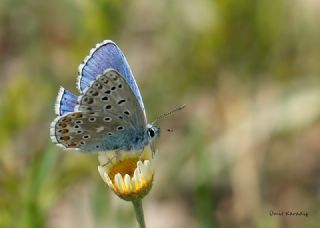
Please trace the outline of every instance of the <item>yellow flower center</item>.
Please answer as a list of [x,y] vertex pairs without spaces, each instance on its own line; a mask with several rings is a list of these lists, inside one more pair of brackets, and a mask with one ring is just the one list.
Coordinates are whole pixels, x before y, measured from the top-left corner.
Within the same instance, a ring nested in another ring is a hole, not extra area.
[[[137,165],[138,159],[134,158],[130,159],[126,159],[119,162],[113,165],[108,172],[108,175],[114,184],[114,176],[118,173],[120,173],[124,178],[125,174],[127,174],[132,178],[134,174],[134,172],[137,167]],[[142,161],[143,163],[143,160]]]

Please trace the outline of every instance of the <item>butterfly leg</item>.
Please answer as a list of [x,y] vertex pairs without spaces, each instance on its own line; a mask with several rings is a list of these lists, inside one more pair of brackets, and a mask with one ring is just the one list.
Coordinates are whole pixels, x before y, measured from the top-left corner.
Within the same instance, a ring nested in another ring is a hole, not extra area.
[[154,142],[151,142],[150,146],[152,153],[152,158],[153,158],[156,152],[156,148]]
[[[144,153],[144,149],[145,148],[141,149],[138,151],[139,155],[139,160],[144,160],[142,158]],[[153,158],[153,155],[152,156]]]
[[120,150],[115,150],[115,154],[114,158],[116,158],[116,161],[120,161],[121,155]]
[[139,153],[139,160],[142,160],[143,151],[142,149]]
[[113,157],[109,157],[107,162],[102,165],[102,167],[104,167],[110,164],[112,164],[112,160],[117,157],[115,156],[111,156]]

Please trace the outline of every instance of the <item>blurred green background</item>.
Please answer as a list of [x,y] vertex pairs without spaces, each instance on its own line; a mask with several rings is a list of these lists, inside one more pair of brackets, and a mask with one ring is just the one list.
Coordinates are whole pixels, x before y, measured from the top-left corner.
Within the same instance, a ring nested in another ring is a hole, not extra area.
[[[136,227],[132,205],[119,199],[106,188],[97,171],[97,156],[63,151],[49,140],[49,124],[54,118],[54,104],[60,84],[78,94],[75,85],[78,66],[96,43],[106,39],[114,40],[124,52],[133,71],[142,94],[150,122],[160,114],[184,103],[187,108],[161,122],[162,136],[159,142],[154,186],[151,192],[143,201],[147,226],[152,228],[207,227],[250,227],[265,228],[320,227],[320,14],[320,2],[316,0],[237,0],[193,0],[160,1],[72,0],[41,1],[37,0],[0,0],[0,223],[0,227],[48,227],[52,228],[89,227]],[[276,212],[287,211],[308,213],[308,216],[269,216],[272,211]],[[167,128],[174,129],[173,133],[165,132]]]

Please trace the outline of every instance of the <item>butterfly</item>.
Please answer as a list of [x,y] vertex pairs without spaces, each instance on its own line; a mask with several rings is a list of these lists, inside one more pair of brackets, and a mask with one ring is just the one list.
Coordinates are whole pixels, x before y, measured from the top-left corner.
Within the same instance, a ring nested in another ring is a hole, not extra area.
[[113,41],[105,40],[92,49],[79,68],[78,80],[77,86],[81,95],[77,96],[61,87],[57,97],[55,108],[55,112],[57,116],[51,124],[50,129],[50,135],[52,142],[65,149],[70,149],[77,150],[81,152],[97,152],[115,150],[131,151],[132,150],[142,150],[147,145],[152,144],[155,139],[160,136],[160,128],[152,124],[147,124],[146,114],[142,98],[128,62],[120,49]]

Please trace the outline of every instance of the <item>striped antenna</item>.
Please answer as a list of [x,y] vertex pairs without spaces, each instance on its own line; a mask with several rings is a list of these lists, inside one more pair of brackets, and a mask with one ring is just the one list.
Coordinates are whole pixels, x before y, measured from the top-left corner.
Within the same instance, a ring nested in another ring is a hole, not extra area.
[[152,122],[152,126],[153,125],[158,122],[162,119],[176,112],[181,110],[187,106],[185,104],[181,106],[172,110],[172,111],[165,113],[156,118],[156,120]]

